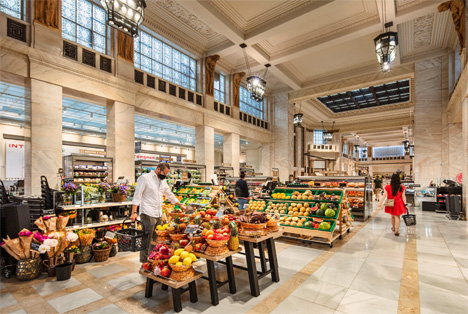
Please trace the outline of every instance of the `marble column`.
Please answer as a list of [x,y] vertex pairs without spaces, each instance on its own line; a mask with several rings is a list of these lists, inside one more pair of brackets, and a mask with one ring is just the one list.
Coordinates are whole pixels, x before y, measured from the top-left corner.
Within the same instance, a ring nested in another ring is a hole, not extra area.
[[273,96],[271,103],[273,108],[272,129],[273,135],[273,168],[279,168],[280,181],[287,181],[292,173],[293,163],[293,135],[294,131],[293,120],[293,107],[289,105],[288,96],[287,94],[281,94],[279,95]]
[[442,96],[442,76],[443,58],[434,58],[434,59],[418,62],[415,66],[415,99],[414,142],[415,146],[414,153],[414,165],[415,183],[419,184],[423,187],[427,186],[431,180],[436,180],[442,177],[442,125],[443,101],[447,101]]
[[239,164],[240,148],[240,138],[239,134],[232,133],[230,134],[225,134],[223,144],[223,159],[224,163],[230,164],[234,169],[232,174],[236,177],[240,174],[239,168],[240,168]]
[[31,125],[30,168],[24,170],[30,172],[24,175],[31,179],[25,182],[26,186],[25,190],[33,195],[41,195],[41,189],[40,178],[42,175],[46,176],[50,187],[54,189],[57,188],[57,177],[58,169],[62,167],[62,87],[37,80],[31,78]]
[[123,176],[131,183],[135,181],[135,162],[134,160],[135,144],[134,106],[120,102],[109,100],[107,104],[107,156],[113,158],[113,183],[121,176]]
[[195,157],[197,164],[201,164],[206,166],[205,177],[205,182],[211,182],[211,177],[214,173],[214,128],[207,126],[197,126],[195,129]]

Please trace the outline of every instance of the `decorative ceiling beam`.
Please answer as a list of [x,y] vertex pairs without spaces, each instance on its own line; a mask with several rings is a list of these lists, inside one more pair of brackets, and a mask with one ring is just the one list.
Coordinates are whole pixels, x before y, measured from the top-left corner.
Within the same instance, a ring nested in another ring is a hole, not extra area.
[[346,93],[349,98],[351,99],[358,109],[362,108],[360,106],[360,105],[355,99],[352,95],[350,91],[349,91]]
[[373,86],[372,87],[371,85],[370,90],[372,93],[377,105],[379,106],[381,105],[379,100],[377,96]]

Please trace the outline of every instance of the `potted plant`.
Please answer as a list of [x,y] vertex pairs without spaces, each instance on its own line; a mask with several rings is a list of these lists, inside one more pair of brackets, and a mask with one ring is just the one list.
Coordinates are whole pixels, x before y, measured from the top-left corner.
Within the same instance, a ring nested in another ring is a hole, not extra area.
[[122,202],[126,201],[126,197],[128,193],[129,189],[125,184],[121,184],[121,185],[114,184],[111,188],[110,190],[112,194],[114,203],[115,202]]
[[105,262],[109,258],[110,250],[111,252],[111,247],[107,241],[103,241],[103,242],[94,243],[92,248],[95,261],[98,262]]
[[100,196],[99,197],[99,201],[100,203],[104,203],[105,202],[105,198],[104,195],[111,187],[108,183],[104,182],[100,182],[97,188],[97,192],[98,191]]
[[76,194],[79,189],[79,187],[73,183],[69,182],[71,183],[66,183],[62,186],[62,190],[65,194],[64,205],[72,205],[73,201],[73,196],[76,195]]

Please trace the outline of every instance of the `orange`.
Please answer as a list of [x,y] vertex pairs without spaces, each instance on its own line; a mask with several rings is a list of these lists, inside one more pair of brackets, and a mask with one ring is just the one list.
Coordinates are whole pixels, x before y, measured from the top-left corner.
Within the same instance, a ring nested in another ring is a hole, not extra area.
[[213,235],[214,233],[214,231],[212,230],[208,230],[205,235],[206,237],[210,235]]

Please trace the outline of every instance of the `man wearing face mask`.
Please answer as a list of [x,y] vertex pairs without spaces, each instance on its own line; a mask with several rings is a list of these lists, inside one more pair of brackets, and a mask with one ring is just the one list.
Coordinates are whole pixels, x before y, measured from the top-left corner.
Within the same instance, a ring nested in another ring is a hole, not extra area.
[[160,163],[155,170],[139,177],[137,183],[132,203],[132,213],[130,218],[134,222],[138,216],[137,207],[140,206],[139,212],[143,226],[146,232],[149,232],[148,239],[147,249],[140,252],[140,262],[146,262],[151,246],[151,241],[155,240],[157,236],[155,232],[156,226],[162,224],[162,216],[163,194],[173,204],[177,204],[182,210],[186,209],[173,194],[166,181],[166,177],[170,170],[170,167],[168,163]]

